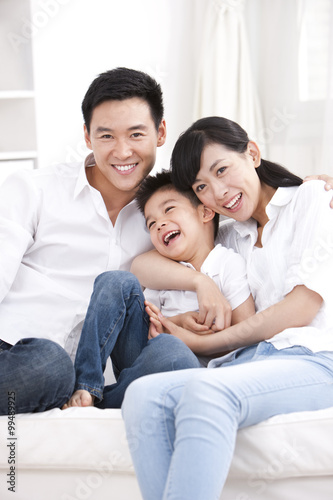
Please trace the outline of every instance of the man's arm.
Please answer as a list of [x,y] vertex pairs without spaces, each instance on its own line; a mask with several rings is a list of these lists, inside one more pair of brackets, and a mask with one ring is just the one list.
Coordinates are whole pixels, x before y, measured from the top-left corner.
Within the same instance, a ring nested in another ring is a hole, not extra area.
[[33,237],[37,223],[37,206],[39,197],[37,193],[27,180],[25,173],[21,173],[9,177],[2,185],[0,191],[0,298],[0,302],[2,301],[10,289],[15,278],[25,252],[30,247],[33,242]]

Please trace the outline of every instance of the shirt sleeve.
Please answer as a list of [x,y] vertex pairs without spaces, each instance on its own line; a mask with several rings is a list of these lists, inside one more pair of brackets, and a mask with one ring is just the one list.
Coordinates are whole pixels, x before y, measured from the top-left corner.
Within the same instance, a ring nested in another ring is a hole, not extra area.
[[289,264],[286,279],[285,295],[298,285],[304,285],[321,295],[324,301],[331,300],[333,294],[331,277],[333,276],[333,211],[329,205],[333,192],[324,190],[324,181],[309,181],[300,186],[294,204],[294,222],[292,243],[289,254]]
[[37,188],[33,185],[28,172],[20,172],[11,176],[1,185],[0,192],[0,301],[1,303],[12,285],[23,257],[28,248],[33,244],[35,230],[37,223],[38,201],[39,197]]
[[230,304],[233,310],[243,303],[251,294],[247,279],[246,264],[242,256],[236,253],[231,249],[223,249],[225,252],[221,259],[222,263],[219,275],[219,283],[218,285],[221,291]]
[[161,295],[160,290],[155,290],[147,288],[144,291],[145,300],[149,301],[150,302],[156,306],[161,310],[162,308]]

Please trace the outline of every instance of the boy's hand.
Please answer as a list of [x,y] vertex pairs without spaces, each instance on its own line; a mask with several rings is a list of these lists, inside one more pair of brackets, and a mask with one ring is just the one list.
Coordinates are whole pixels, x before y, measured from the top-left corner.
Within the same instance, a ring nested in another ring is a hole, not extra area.
[[[213,330],[206,325],[198,323],[199,314],[198,312],[190,311],[185,313],[184,313],[168,318],[171,321],[175,324],[181,327],[194,333],[202,335],[209,334],[213,333]],[[160,310],[157,306],[153,304],[148,301],[145,301],[146,311],[150,318],[150,321],[153,322],[155,328],[157,332],[154,331],[154,336],[156,336],[160,333],[170,333],[164,330],[160,321],[162,314]]]
[[145,309],[150,318],[153,317],[156,319],[158,319],[158,318],[161,313],[160,309],[157,306],[150,302],[146,300],[144,301],[145,307]]
[[[333,177],[331,177],[325,174],[321,174],[323,175],[313,175],[305,177],[303,182],[305,182],[311,180],[322,180],[326,182],[325,187],[324,185],[326,191],[332,190],[333,188]],[[333,208],[333,197],[330,203],[330,207]]]
[[202,335],[209,334],[213,333],[213,330],[206,325],[198,323],[199,314],[198,312],[190,311],[177,316],[177,321],[175,321],[171,318],[172,321],[179,326],[194,333]]
[[151,303],[147,301],[145,301],[145,309],[150,319],[150,324],[148,336],[149,339],[155,338],[157,336],[161,333],[163,333],[163,327],[159,319],[159,315],[161,315],[161,312],[158,307]]
[[150,320],[150,324],[149,328],[148,337],[149,340],[154,338],[158,336],[161,333],[163,333],[163,328],[161,322],[156,320],[154,318]]
[[202,273],[197,272],[195,283],[195,288],[197,295],[199,306],[199,313],[197,321],[199,324],[206,325],[210,328],[215,331],[223,330],[231,325],[231,320],[232,310],[230,304],[222,294],[218,287],[212,279]]

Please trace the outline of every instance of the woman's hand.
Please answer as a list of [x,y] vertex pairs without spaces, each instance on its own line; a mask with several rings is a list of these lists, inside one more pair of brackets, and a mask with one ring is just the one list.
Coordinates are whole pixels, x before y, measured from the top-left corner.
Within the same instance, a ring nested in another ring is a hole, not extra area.
[[[184,342],[194,353],[200,352],[200,345],[202,340],[206,338],[206,337],[202,335],[198,335],[183,328],[175,324],[170,318],[166,318],[162,315],[160,315],[159,320],[162,325],[163,331],[178,338]],[[156,321],[153,318],[152,321]]]
[[[168,318],[172,323],[192,332],[198,334],[202,335],[214,333],[212,329],[209,328],[205,325],[198,323],[198,319],[199,313],[194,311],[190,311],[185,313],[184,313]],[[162,325],[160,321],[160,317],[162,314],[159,308],[155,305],[148,301],[145,301],[145,309],[150,318],[150,320],[154,325],[157,331],[154,336],[156,336],[156,334],[163,333],[163,329]]]
[[[314,175],[308,176],[304,178],[304,182],[311,180],[321,180],[325,181],[326,185],[325,183],[324,189],[328,191],[333,189],[333,177],[331,177],[325,174],[321,174],[323,175]],[[330,207],[333,208],[333,197],[330,203]]]
[[[166,333],[175,336],[180,339],[193,351],[198,348],[196,337],[203,337],[197,333],[188,330],[180,326],[174,322],[175,317],[171,318],[165,318],[160,311],[158,307],[151,303],[145,300],[146,311],[150,318],[150,325],[148,339],[154,338],[161,333]],[[186,312],[184,315],[178,315],[178,320],[180,316],[185,316]],[[202,330],[199,328],[200,332]]]
[[195,288],[197,295],[199,306],[199,313],[197,319],[197,324],[205,325],[215,331],[223,330],[231,325],[232,310],[230,304],[222,294],[218,287],[212,279],[202,273],[198,272],[195,278]]
[[202,335],[210,334],[214,332],[211,328],[209,328],[204,324],[198,323],[199,313],[195,311],[191,311],[169,318],[172,322],[181,327],[192,332],[197,334]]

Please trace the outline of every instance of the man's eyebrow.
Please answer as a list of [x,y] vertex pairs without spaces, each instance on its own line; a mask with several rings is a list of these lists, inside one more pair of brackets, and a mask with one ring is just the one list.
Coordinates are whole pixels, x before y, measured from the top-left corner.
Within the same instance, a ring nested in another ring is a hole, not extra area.
[[[148,128],[146,125],[142,124],[138,124],[132,126],[127,129],[128,131],[139,130],[147,130]],[[108,127],[100,126],[98,126],[96,130],[96,133],[105,133],[105,132],[109,133],[113,133],[113,129]]]
[[100,126],[94,131],[98,133],[107,132],[112,132],[112,129],[111,129],[107,127],[104,127]]
[[142,124],[137,124],[139,125],[135,125],[128,128],[129,131],[136,130],[146,130],[149,128],[146,125]]

